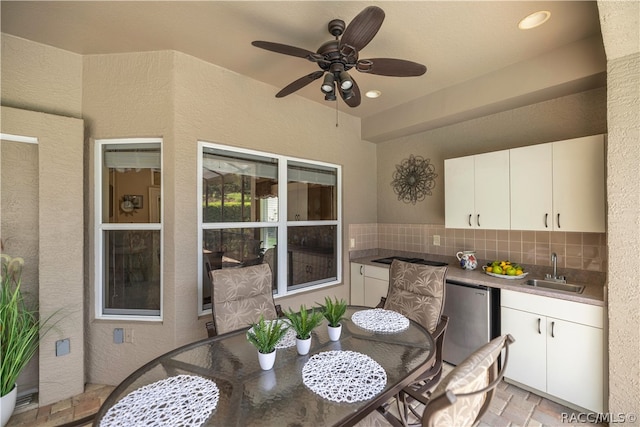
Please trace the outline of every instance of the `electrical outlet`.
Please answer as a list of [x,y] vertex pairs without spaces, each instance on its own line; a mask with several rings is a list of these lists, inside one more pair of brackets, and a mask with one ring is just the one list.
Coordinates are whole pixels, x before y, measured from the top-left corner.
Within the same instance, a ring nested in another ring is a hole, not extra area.
[[116,344],[122,344],[124,341],[124,332],[123,328],[115,328],[113,332],[113,337],[115,345]]
[[66,355],[70,353],[70,339],[68,338],[56,341],[56,357]]
[[440,246],[440,236],[438,235],[433,235],[433,245],[436,246]]
[[356,239],[354,238],[350,238],[350,248],[355,248],[356,244]]
[[124,331],[124,342],[127,343],[133,343],[134,337],[134,330],[130,328],[125,328]]

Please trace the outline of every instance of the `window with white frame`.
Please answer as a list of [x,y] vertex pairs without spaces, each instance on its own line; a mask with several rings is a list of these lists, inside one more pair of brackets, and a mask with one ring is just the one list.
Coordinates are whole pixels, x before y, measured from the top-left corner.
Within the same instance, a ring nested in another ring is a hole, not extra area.
[[201,312],[211,308],[211,285],[209,272],[214,269],[238,267],[267,262],[272,270],[274,295],[283,296],[311,288],[335,284],[341,282],[341,224],[340,220],[341,178],[341,166],[231,147],[200,141],[199,189],[200,205],[199,220],[203,255],[200,260],[199,300]]
[[95,200],[96,248],[96,317],[114,317],[148,319],[160,319],[162,312],[162,254],[161,250],[162,228],[162,169],[161,138],[108,139],[96,140],[96,166],[95,170],[96,196]]

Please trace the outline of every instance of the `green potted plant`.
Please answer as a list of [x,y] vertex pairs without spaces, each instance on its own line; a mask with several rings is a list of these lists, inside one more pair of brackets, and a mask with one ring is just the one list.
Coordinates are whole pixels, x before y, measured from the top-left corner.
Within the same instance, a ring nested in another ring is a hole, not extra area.
[[289,327],[286,322],[280,321],[265,321],[264,316],[261,316],[258,322],[251,327],[247,333],[247,338],[249,342],[255,346],[258,352],[258,356],[260,365],[263,370],[268,370],[272,368],[275,362],[276,351],[275,347],[285,334]]
[[291,327],[296,331],[296,345],[299,355],[305,355],[309,352],[311,341],[311,331],[320,324],[323,318],[322,313],[314,310],[316,309],[307,310],[305,306],[301,305],[300,310],[297,314],[290,309],[285,314],[291,323]]
[[4,426],[8,421],[15,407],[17,388],[17,380],[21,372],[37,351],[41,336],[54,326],[50,324],[51,317],[43,320],[39,319],[37,306],[29,307],[25,301],[21,289],[21,277],[24,260],[18,257],[13,258],[5,254],[0,254],[1,265],[0,270],[0,339],[2,354],[0,361],[0,396],[2,408],[2,414],[1,425]]
[[328,333],[331,341],[338,341],[340,337],[342,326],[341,321],[344,317],[348,305],[344,299],[338,300],[337,297],[333,300],[329,297],[325,297],[325,304],[321,305],[324,318],[326,318],[328,322]]

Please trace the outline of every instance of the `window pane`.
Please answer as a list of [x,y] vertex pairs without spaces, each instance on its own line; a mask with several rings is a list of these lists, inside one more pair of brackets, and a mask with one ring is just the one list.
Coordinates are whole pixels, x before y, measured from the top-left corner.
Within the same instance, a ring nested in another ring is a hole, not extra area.
[[336,257],[337,227],[333,225],[317,226],[288,227],[288,285],[289,289],[313,285],[337,280]]
[[258,264],[264,262],[268,263],[271,267],[273,279],[273,289],[277,290],[277,268],[276,260],[277,228],[273,227],[251,228],[214,230],[204,230],[203,255],[203,305],[211,304],[211,295],[209,271],[217,269],[238,267]]
[[289,221],[310,220],[337,220],[337,170],[333,168],[290,161],[287,169],[288,181],[288,207],[287,212]]
[[202,185],[203,223],[222,222],[261,222],[265,221],[274,222],[278,221],[277,200],[278,183],[277,179],[278,171],[277,160],[272,158],[240,153],[235,153],[227,151],[205,147],[203,155]]
[[104,296],[105,314],[121,313],[158,315],[160,311],[160,230],[111,230],[103,232],[105,257],[104,264]]
[[102,192],[103,202],[102,223],[161,223],[160,202],[160,175],[161,171],[160,150],[160,144],[154,143],[120,144],[106,144],[102,146],[103,164],[103,181],[105,185]]

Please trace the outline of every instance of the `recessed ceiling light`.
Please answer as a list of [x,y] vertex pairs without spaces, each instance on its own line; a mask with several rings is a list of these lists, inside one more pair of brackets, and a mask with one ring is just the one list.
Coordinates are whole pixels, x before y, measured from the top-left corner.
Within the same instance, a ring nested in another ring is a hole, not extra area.
[[531,29],[539,26],[546,22],[550,17],[551,13],[548,11],[539,11],[531,14],[524,18],[519,22],[518,27],[523,30]]
[[380,96],[381,95],[381,91],[377,90],[370,90],[365,93],[365,96],[369,98],[376,98]]

